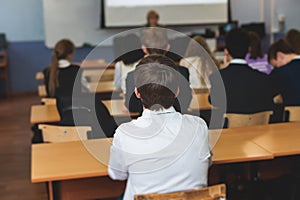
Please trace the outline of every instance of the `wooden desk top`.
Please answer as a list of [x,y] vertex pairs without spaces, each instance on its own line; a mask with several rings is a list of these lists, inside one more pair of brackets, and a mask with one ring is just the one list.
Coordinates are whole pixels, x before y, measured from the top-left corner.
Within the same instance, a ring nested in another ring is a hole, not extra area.
[[91,93],[106,93],[115,92],[119,92],[119,90],[115,88],[114,83],[113,81],[104,81],[99,83],[97,82],[90,82],[89,85],[89,89]]
[[56,105],[33,105],[31,108],[30,123],[32,124],[47,123],[56,122],[60,121],[60,118]]
[[103,103],[108,109],[111,115],[116,117],[131,116],[135,117],[140,115],[140,113],[133,113],[129,112],[127,108],[126,109],[125,104],[124,106],[125,100],[121,99],[114,99],[112,100],[104,100],[102,101]]
[[[107,166],[103,164],[93,157],[87,150],[84,145],[80,140],[76,142],[55,143],[41,144],[36,144],[32,145],[31,177],[32,183],[39,182],[43,182],[55,180],[63,180],[81,178],[93,177],[100,176],[104,176],[108,175]],[[109,151],[111,143],[109,139],[99,139],[95,140],[91,140],[85,141],[88,145],[96,148],[95,150],[100,147],[105,156],[103,158],[106,162],[109,157]]]
[[300,154],[300,122],[296,123],[282,123],[265,125],[246,127],[242,127],[227,129],[222,130],[223,135],[233,135],[237,137],[242,134],[245,140],[250,140],[256,144],[262,147],[266,150],[272,153],[275,157],[280,156],[295,155]]
[[195,94],[194,92],[189,109],[191,111],[206,110],[210,110],[212,107],[208,100],[209,93],[201,93]]
[[43,72],[37,72],[35,78],[35,79],[39,81],[43,81],[44,80],[44,76]]
[[75,63],[81,66],[80,67],[84,68],[85,69],[114,69],[115,65],[115,63],[111,62],[113,63],[108,63],[103,59],[97,59],[93,60],[84,60],[80,63]]
[[216,144],[212,147],[213,155],[213,164],[221,164],[230,163],[245,162],[263,160],[273,159],[273,154],[255,143],[253,141],[245,139],[243,136],[231,135],[222,134]]
[[[32,182],[40,182],[78,178],[98,176],[107,176],[107,167],[90,155],[83,145],[82,141],[77,141],[75,142],[57,143],[32,145]],[[213,164],[220,164],[251,161],[273,159],[273,154],[252,141],[250,137],[245,137],[243,133],[239,132],[239,135],[235,134],[236,130],[233,130],[233,134],[228,132],[232,129],[228,129],[227,134],[223,133],[216,144],[213,148]],[[85,141],[89,146],[89,151],[98,152],[97,154],[98,160],[105,161],[106,164],[109,158],[110,140],[104,139],[98,139],[96,140],[91,140]],[[210,131],[211,143],[214,143],[216,135],[214,131]],[[266,127],[262,129],[268,129],[268,126],[264,126]]]
[[[52,105],[33,105],[31,108],[30,124],[50,123],[53,122],[58,122],[60,121],[60,117],[55,103]],[[117,100],[106,100],[102,101],[109,111],[112,116],[117,117],[124,117],[128,116],[135,117],[139,116],[139,113],[132,113],[128,111],[124,104],[124,100],[120,99],[115,99]]]

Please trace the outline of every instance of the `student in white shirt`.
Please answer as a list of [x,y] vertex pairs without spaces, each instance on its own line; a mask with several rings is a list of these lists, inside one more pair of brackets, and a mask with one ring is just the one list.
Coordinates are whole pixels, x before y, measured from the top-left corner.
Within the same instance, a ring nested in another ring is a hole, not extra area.
[[116,131],[111,149],[110,160],[108,170],[109,176],[115,180],[127,180],[126,190],[124,196],[124,200],[132,200],[135,194],[158,193],[164,193],[194,189],[207,186],[207,175],[211,157],[207,127],[204,121],[199,117],[188,115],[183,115],[175,110],[172,106],[176,97],[180,91],[178,85],[178,77],[181,74],[177,72],[177,65],[170,59],[162,55],[151,55],[142,59],[136,68],[134,76],[136,88],[135,90],[136,96],[142,100],[144,106],[144,110],[141,117],[130,122],[122,124]]

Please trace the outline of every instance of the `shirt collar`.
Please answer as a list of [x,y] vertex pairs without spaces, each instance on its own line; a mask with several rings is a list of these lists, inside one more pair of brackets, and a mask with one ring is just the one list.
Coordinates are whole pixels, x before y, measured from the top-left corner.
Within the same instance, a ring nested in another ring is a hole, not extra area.
[[296,60],[300,59],[300,55],[295,56],[292,60],[298,59]]
[[246,60],[244,59],[234,59],[230,61],[230,64],[247,64]]
[[71,65],[71,64],[68,60],[62,59],[58,61],[58,64],[59,68],[65,68]]
[[153,111],[148,109],[144,109],[143,114],[141,115],[145,116],[154,115],[158,115],[170,113],[175,113],[176,111],[172,105],[170,108],[165,109],[161,109],[157,111]]

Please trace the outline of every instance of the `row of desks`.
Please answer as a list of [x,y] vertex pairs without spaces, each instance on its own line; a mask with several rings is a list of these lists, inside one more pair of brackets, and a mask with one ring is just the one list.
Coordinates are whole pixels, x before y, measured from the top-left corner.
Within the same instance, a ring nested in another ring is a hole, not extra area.
[[[98,198],[118,195],[120,191],[124,190],[125,183],[121,182],[113,182],[108,177],[107,168],[106,164],[109,158],[109,151],[111,143],[111,139],[99,139],[95,140],[62,143],[42,144],[38,144],[32,145],[32,165],[31,178],[32,182],[49,182],[56,181],[67,194],[71,195],[73,193],[69,191],[77,184],[81,184],[86,181],[90,181],[101,180],[96,187]],[[216,130],[210,132],[210,142],[212,146],[213,155],[212,159],[214,165],[219,164],[244,162],[264,160],[271,160],[279,156],[299,155],[300,151],[300,123],[282,123],[280,124],[264,125],[258,126],[226,129],[222,130],[220,137]],[[110,185],[110,189],[105,188],[105,183]],[[92,155],[89,153],[91,150],[95,153]],[[88,150],[86,146],[90,147]]]
[[[30,123],[33,124],[46,123],[50,123],[59,122],[60,118],[56,105],[33,105],[31,108]],[[104,100],[102,101],[104,104],[108,109],[111,115],[115,117],[124,117],[128,116],[135,117],[139,115],[139,113],[132,113],[128,111],[124,104],[124,100],[122,99],[114,99],[112,100]],[[191,103],[190,107],[191,111],[196,110],[207,110],[211,109],[211,106],[208,101],[208,96],[207,92],[202,94],[194,94]]]

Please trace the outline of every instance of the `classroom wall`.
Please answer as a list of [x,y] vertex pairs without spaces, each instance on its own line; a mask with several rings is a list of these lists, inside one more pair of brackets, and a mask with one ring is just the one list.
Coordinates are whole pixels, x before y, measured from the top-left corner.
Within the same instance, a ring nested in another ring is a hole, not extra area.
[[[0,32],[6,33],[9,43],[8,47],[9,59],[9,67],[12,92],[33,91],[37,89],[38,82],[34,79],[36,71],[40,71],[49,64],[52,51],[44,46],[44,37],[43,6],[41,0],[1,0],[0,9]],[[250,1],[246,0],[231,0],[232,10],[232,15],[233,19],[239,19],[241,23],[245,23],[260,20],[260,10],[261,0],[254,0]],[[296,28],[300,29],[300,21],[296,20],[300,7],[299,0],[275,0],[277,7],[277,14],[284,14],[286,17],[286,31],[290,28]],[[110,36],[121,30],[100,30],[99,35],[99,41],[105,40]],[[88,53],[91,48],[81,48],[77,50],[75,58],[76,62],[82,60]],[[102,58],[111,59],[113,55],[112,47],[108,46],[103,48],[103,51],[100,53]],[[269,26],[270,15],[268,9],[270,0],[265,0],[265,15],[266,25]],[[193,28],[178,28],[179,31],[188,32],[193,31]],[[3,85],[0,81],[0,91],[3,91]]]

